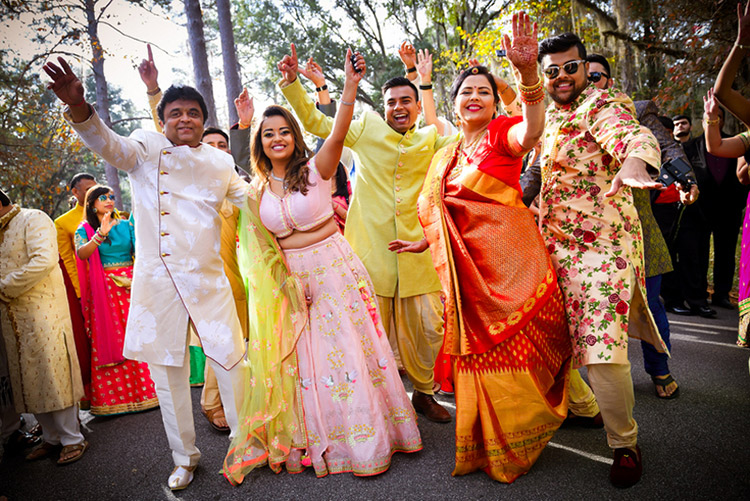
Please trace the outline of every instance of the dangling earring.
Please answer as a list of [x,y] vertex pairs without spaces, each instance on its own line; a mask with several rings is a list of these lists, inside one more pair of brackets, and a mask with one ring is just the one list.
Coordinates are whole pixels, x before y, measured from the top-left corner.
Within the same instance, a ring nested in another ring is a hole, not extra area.
[[95,213],[97,213],[97,209],[95,206],[93,209],[94,214]]

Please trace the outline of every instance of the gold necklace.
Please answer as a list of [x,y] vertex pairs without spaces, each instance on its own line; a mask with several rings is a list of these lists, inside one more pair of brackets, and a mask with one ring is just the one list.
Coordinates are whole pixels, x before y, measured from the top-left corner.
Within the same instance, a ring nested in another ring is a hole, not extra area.
[[486,128],[483,133],[475,138],[472,142],[465,146],[461,145],[458,146],[459,150],[459,157],[447,177],[448,180],[453,180],[460,176],[465,166],[469,164],[469,160],[475,154],[487,132]]

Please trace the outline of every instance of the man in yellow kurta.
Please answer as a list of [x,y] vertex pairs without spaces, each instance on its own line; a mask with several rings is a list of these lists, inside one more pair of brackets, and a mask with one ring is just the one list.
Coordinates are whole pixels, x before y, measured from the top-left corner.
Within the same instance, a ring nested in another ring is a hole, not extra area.
[[588,85],[585,47],[576,35],[567,33],[542,41],[539,52],[548,93],[554,102],[547,109],[544,144],[541,158],[542,174],[540,228],[557,273],[563,292],[573,346],[574,366],[586,365],[590,383],[599,404],[610,447],[615,451],[609,480],[617,487],[628,487],[639,481],[642,471],[640,450],[637,445],[637,424],[633,418],[634,394],[627,349],[628,337],[638,334],[661,350],[663,346],[646,301],[641,223],[633,201],[632,188],[660,188],[648,175],[647,168],[660,166],[659,144],[649,130],[640,126],[631,100],[621,92],[600,90]]
[[57,463],[64,464],[80,459],[88,445],[80,431],[76,404],[84,393],[76,354],[62,273],[58,265],[58,253],[53,222],[44,212],[12,205],[8,197],[0,190],[0,342],[4,343],[14,404],[17,413],[34,413],[43,430],[44,443],[29,454],[28,459],[40,459],[58,451],[62,447]]
[[85,329],[80,302],[80,286],[77,271],[74,241],[74,234],[84,217],[84,209],[85,197],[88,190],[97,183],[93,175],[84,172],[73,175],[69,183],[69,188],[76,201],[76,205],[66,213],[55,219],[54,223],[57,234],[57,243],[61,261],[70,283],[65,280],[65,285],[68,290],[69,308],[82,378],[84,386],[84,396],[81,402],[81,409],[88,409],[89,387],[91,379],[90,352],[90,341]]
[[93,186],[97,184],[94,176],[87,173],[79,173],[74,175],[69,184],[69,188],[76,200],[76,206],[54,220],[55,227],[57,232],[57,240],[59,253],[64,263],[66,271],[70,279],[75,290],[76,295],[80,300],[80,287],[78,279],[75,256],[74,234],[84,216],[84,208],[85,196],[88,190]]
[[[351,123],[345,142],[359,157],[356,186],[347,217],[345,236],[365,266],[373,281],[384,326],[389,330],[389,340],[395,338],[403,365],[415,389],[412,401],[416,411],[437,422],[450,422],[451,416],[433,397],[434,365],[443,340],[443,308],[440,298],[441,286],[429,252],[395,254],[388,250],[388,243],[397,239],[413,241],[422,239],[424,235],[417,216],[417,199],[433,155],[437,150],[454,141],[455,137],[441,137],[434,126],[419,128],[415,125],[421,109],[416,87],[403,76],[388,80],[383,88],[386,121],[374,112],[367,112]],[[326,138],[332,130],[333,119],[319,111],[296,77],[297,57],[293,49],[292,55],[284,60],[291,66],[285,69],[294,79],[281,81],[282,91],[307,131],[319,137]]]

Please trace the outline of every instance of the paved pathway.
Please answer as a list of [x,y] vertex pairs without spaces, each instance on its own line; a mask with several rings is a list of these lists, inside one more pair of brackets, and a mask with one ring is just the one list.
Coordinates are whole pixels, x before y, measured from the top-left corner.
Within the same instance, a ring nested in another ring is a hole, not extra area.
[[[296,499],[583,499],[750,499],[750,379],[748,369],[749,350],[735,347],[737,311],[721,310],[718,320],[671,316],[673,347],[672,372],[681,385],[681,397],[668,402],[657,399],[650,379],[643,370],[640,345],[632,342],[630,349],[636,397],[635,415],[640,428],[639,441],[644,457],[644,475],[640,483],[624,492],[611,487],[607,478],[611,456],[602,430],[561,429],[529,474],[509,486],[492,481],[484,473],[452,478],[454,437],[452,426],[420,421],[425,450],[411,455],[397,454],[389,472],[373,478],[357,478],[347,473],[319,479],[310,471],[295,475],[271,473],[266,467],[251,474],[240,487],[231,487],[218,472],[228,444],[226,437],[215,432],[199,412],[199,390],[192,390],[198,445],[204,453],[194,483],[186,490],[174,494],[166,488],[166,479],[171,470],[171,459],[158,410],[111,418],[96,418],[87,424],[85,432],[91,446],[82,461],[61,468],[48,460],[28,464],[20,457],[5,457],[0,465],[0,494],[11,500],[146,500],[169,499],[201,500]],[[453,412],[452,399],[439,397]]]

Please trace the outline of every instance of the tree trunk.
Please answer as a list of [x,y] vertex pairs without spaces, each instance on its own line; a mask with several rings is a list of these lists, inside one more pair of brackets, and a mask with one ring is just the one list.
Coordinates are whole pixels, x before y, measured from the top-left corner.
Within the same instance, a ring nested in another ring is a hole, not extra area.
[[[627,95],[632,96],[636,89],[635,74],[635,59],[633,47],[626,40],[616,40],[618,68],[619,87]],[[629,0],[612,0],[612,6],[617,22],[617,31],[624,33],[630,33],[631,4]]]
[[199,0],[183,0],[187,19],[188,39],[192,58],[196,87],[203,97],[208,110],[208,115],[206,119],[206,126],[217,126],[218,124],[211,77],[208,64],[208,60],[203,25],[201,8]]
[[230,4],[229,0],[216,0],[216,4],[222,51],[223,64],[225,85],[227,97],[228,111],[230,126],[238,121],[238,116],[234,104],[234,100],[240,93],[242,89],[239,70],[239,66],[237,62],[235,45]]
[[[95,83],[96,107],[97,112],[104,123],[111,128],[111,120],[109,112],[109,102],[107,82],[104,73],[104,56],[103,49],[98,34],[98,21],[95,9],[95,0],[84,0],[85,7],[87,18],[87,29],[93,54],[92,63]],[[116,197],[116,207],[121,211],[123,207],[121,192],[117,168],[105,162],[105,174],[106,184],[111,187]]]

